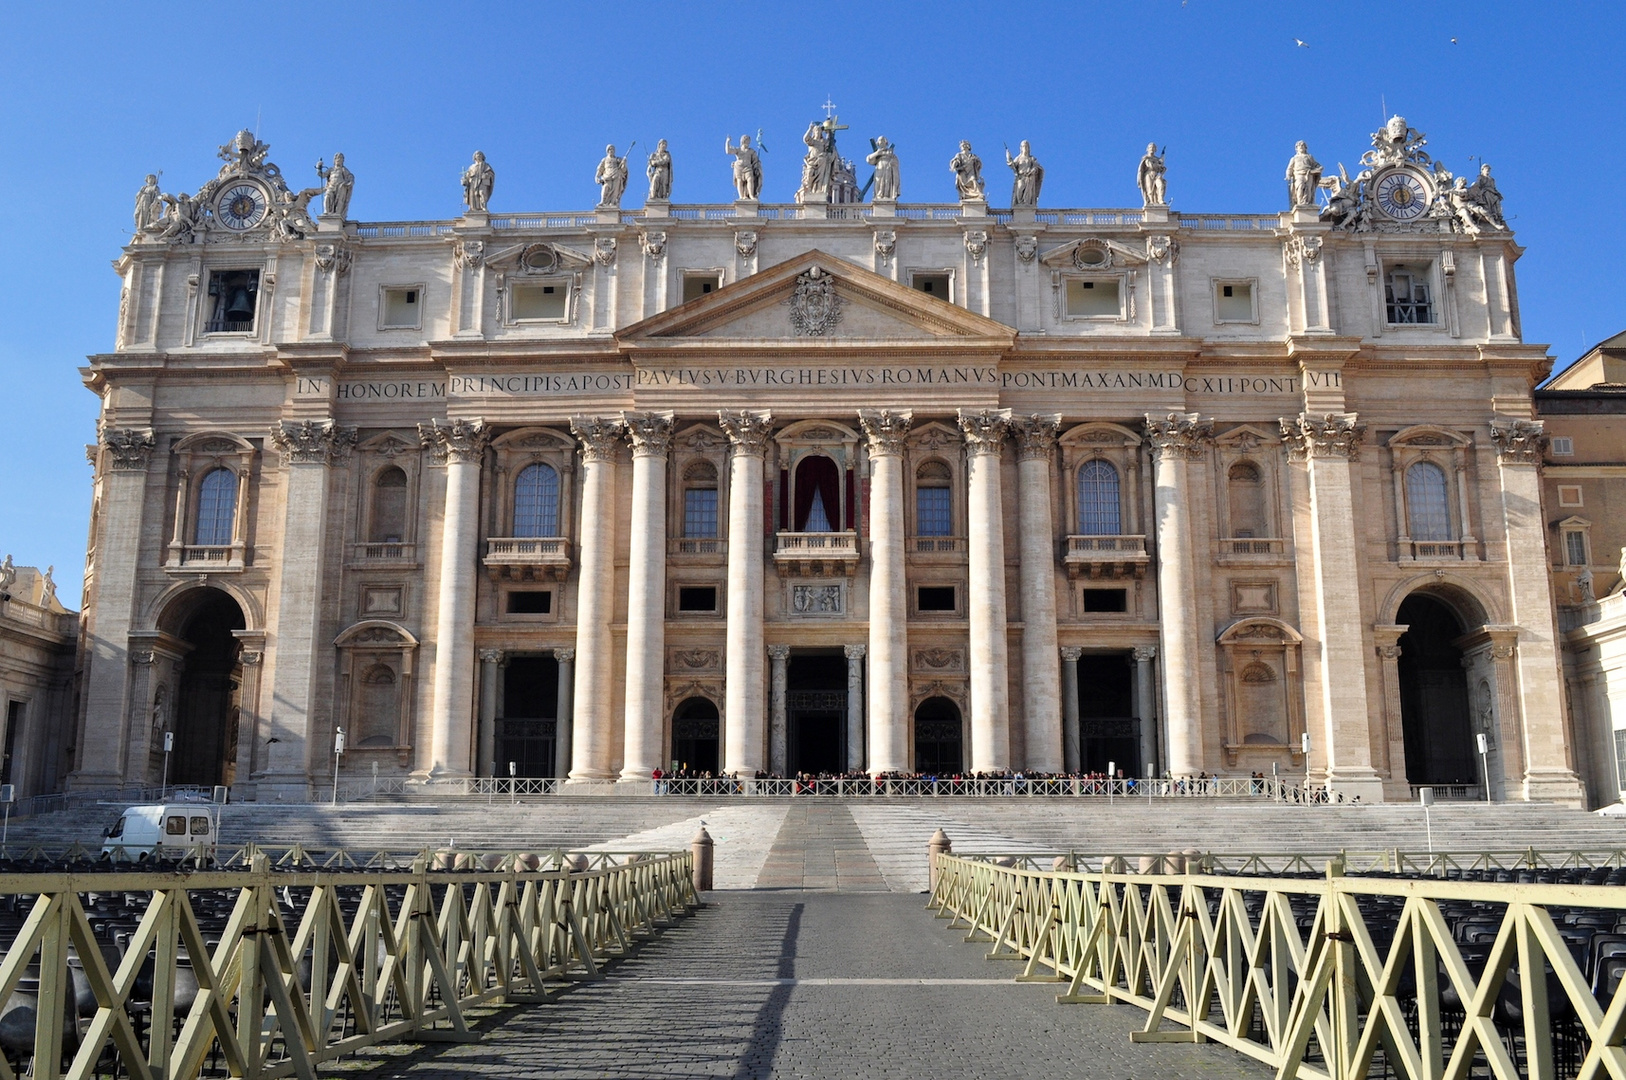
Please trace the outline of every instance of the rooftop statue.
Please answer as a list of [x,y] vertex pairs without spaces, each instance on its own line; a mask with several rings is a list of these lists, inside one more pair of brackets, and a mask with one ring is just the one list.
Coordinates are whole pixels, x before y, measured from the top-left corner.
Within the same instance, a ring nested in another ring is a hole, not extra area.
[[135,230],[138,234],[146,231],[158,221],[163,211],[162,195],[156,174],[148,174],[136,197],[134,213]]
[[354,183],[353,173],[344,166],[344,153],[335,153],[332,167],[328,169],[320,158],[316,165],[317,175],[324,185],[323,196],[323,216],[345,219]]
[[1421,149],[1427,144],[1426,136],[1410,126],[1403,116],[1395,115],[1390,118],[1385,127],[1371,136],[1372,149],[1363,153],[1359,163],[1370,168],[1380,168],[1408,163],[1426,166],[1432,164],[1429,155]]
[[654,152],[649,155],[646,171],[649,182],[647,201],[666,201],[670,199],[672,187],[672,161],[666,139],[660,139]]
[[796,197],[798,202],[830,202],[835,170],[839,161],[836,149],[835,125],[828,119],[824,122],[812,122],[804,134],[803,140],[808,149],[804,157],[801,184]]
[[872,142],[873,150],[865,159],[875,170],[872,180],[873,188],[873,199],[881,201],[894,201],[899,198],[900,186],[899,162],[894,149],[885,136],[879,136]]
[[487,162],[483,152],[476,151],[473,156],[473,162],[462,174],[463,196],[466,208],[471,212],[482,213],[488,211],[489,201],[494,185],[494,170]]
[[981,174],[982,161],[973,151],[969,141],[961,140],[959,152],[950,160],[950,169],[954,173],[957,195],[961,201],[972,200],[982,200],[986,198],[985,184]]
[[738,199],[742,201],[754,201],[759,198],[762,180],[762,168],[759,155],[751,145],[751,136],[742,134],[738,148],[725,136],[725,153],[735,156],[732,173]]
[[1019,145],[1019,152],[1014,158],[1006,147],[1006,161],[1013,174],[1012,207],[1037,207],[1044,176],[1044,169],[1032,153],[1029,141],[1023,139]]
[[601,187],[600,207],[611,208],[619,208],[628,180],[628,170],[625,157],[617,157],[615,145],[606,145],[604,157],[598,165],[595,174],[595,180]]
[[1144,207],[1159,207],[1166,206],[1166,167],[1163,154],[1159,154],[1155,143],[1149,143],[1137,169],[1137,182],[1142,194]]
[[1295,146],[1295,152],[1288,165],[1285,177],[1288,184],[1290,205],[1293,209],[1314,208],[1316,201],[1316,193],[1322,182],[1322,166],[1309,152],[1305,141],[1299,140]]
[[1491,173],[1491,165],[1482,163],[1478,177],[1468,186],[1469,199],[1482,210],[1485,215],[1495,227],[1506,229],[1506,224],[1502,209],[1502,196]]

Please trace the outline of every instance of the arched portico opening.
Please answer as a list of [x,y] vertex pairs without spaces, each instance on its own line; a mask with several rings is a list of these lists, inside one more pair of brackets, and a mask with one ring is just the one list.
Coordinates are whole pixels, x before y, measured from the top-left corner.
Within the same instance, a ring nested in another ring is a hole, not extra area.
[[210,786],[234,784],[240,726],[242,672],[239,641],[234,632],[245,629],[244,611],[227,593],[212,588],[200,588],[183,594],[172,601],[159,623],[188,646],[184,658],[177,664],[178,680],[173,726],[174,746],[169,765],[170,784]]
[[931,697],[921,702],[915,711],[914,730],[914,767],[916,772],[926,775],[951,776],[963,770],[962,736],[962,719],[960,709],[951,699],[944,697]]
[[1395,620],[1408,628],[1399,638],[1400,655],[1398,661],[1406,778],[1411,785],[1472,785],[1479,782],[1475,744],[1472,731],[1467,677],[1463,665],[1463,649],[1456,643],[1466,629],[1457,611],[1437,596],[1417,591],[1403,600]]
[[691,697],[680,703],[675,710],[672,722],[671,761],[675,769],[683,769],[696,774],[718,774],[719,768],[720,719],[716,703],[705,697]]

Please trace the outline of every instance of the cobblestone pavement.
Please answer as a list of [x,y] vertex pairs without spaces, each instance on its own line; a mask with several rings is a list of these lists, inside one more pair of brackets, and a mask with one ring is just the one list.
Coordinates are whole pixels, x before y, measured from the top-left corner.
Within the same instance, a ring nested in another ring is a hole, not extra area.
[[1264,1078],[1268,1070],[1224,1048],[1211,1045],[1131,1044],[1127,1033],[1144,1021],[1144,1012],[1125,1006],[1055,1005],[1056,984],[1013,984],[1015,963],[982,959],[988,944],[972,943],[924,910],[921,895],[762,889],[709,894],[710,905],[611,969],[605,981],[576,985],[551,1004],[498,1011],[481,1022],[479,1043],[450,1046],[391,1047],[361,1055],[345,1074],[434,1080],[475,1076],[581,1078],[861,1078],[1105,1078],[1123,1080],[1200,1077]]

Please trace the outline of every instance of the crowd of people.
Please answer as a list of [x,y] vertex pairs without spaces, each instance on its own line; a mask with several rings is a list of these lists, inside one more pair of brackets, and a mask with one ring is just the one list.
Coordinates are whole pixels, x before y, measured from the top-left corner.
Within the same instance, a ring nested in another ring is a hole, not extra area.
[[1248,780],[1248,788],[1235,794],[1265,795],[1274,778],[1256,770],[1247,778],[1226,778],[1202,772],[1193,777],[1135,777],[1118,768],[1112,776],[1101,770],[1049,773],[1017,771],[867,772],[799,772],[790,776],[759,770],[749,777],[681,766],[672,770],[653,769],[652,776],[655,794],[749,794],[767,789],[773,793],[850,795],[922,793],[1013,794],[1046,793],[1092,795],[1148,793],[1184,795],[1218,793],[1219,779]]

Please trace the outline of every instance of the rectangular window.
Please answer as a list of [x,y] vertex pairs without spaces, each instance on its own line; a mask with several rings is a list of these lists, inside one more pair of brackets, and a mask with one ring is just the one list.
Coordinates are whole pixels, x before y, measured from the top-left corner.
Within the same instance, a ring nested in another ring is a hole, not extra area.
[[922,586],[917,589],[917,609],[921,612],[954,612],[956,608],[956,590],[954,586]]
[[1550,441],[1550,451],[1555,456],[1574,456],[1574,447],[1572,437],[1564,436],[1554,436]]
[[211,271],[208,284],[209,313],[205,326],[205,333],[234,332],[250,332],[254,330],[260,270]]
[[210,822],[208,816],[190,816],[190,833],[195,836],[209,834],[210,830]]
[[507,614],[551,614],[552,592],[548,590],[518,590],[507,593]]
[[713,587],[704,587],[687,586],[678,588],[678,611],[683,612],[715,612],[717,608],[717,589]]
[[187,831],[187,821],[185,816],[181,815],[166,816],[165,825],[165,834],[172,836],[185,836]]
[[691,538],[716,538],[718,534],[718,491],[714,488],[690,488],[685,491],[684,522],[684,536]]
[[707,274],[688,274],[683,277],[682,303],[687,303],[713,293],[721,288],[721,275],[716,273]]
[[406,287],[383,287],[380,325],[380,329],[418,329],[421,325],[420,316],[422,291],[418,286]]
[[1085,613],[1123,613],[1127,611],[1127,591],[1123,589],[1083,589],[1083,605]]
[[1389,268],[1385,283],[1386,316],[1388,323],[1396,325],[1431,325],[1435,323],[1427,267],[1396,265]]
[[1110,279],[1070,280],[1066,283],[1066,316],[1077,318],[1118,318],[1121,314],[1119,281],[1115,278]]
[[916,531],[918,536],[931,537],[944,537],[952,535],[951,504],[951,493],[950,488],[917,488],[917,520]]
[[1251,323],[1256,321],[1253,286],[1252,282],[1227,282],[1221,281],[1215,283],[1215,323],[1238,322]]
[[563,321],[567,316],[569,285],[562,281],[553,283],[534,283],[514,284],[510,286],[510,316],[513,321],[551,320]]
[[948,273],[915,273],[911,275],[911,288],[933,296],[946,302],[952,302],[951,291],[951,279]]
[[1571,566],[1584,566],[1588,564],[1586,537],[1585,533],[1580,530],[1567,530],[1564,535],[1566,558],[1567,564]]
[[1579,507],[1583,506],[1582,490],[1580,485],[1559,485],[1557,489],[1559,505],[1565,507]]

